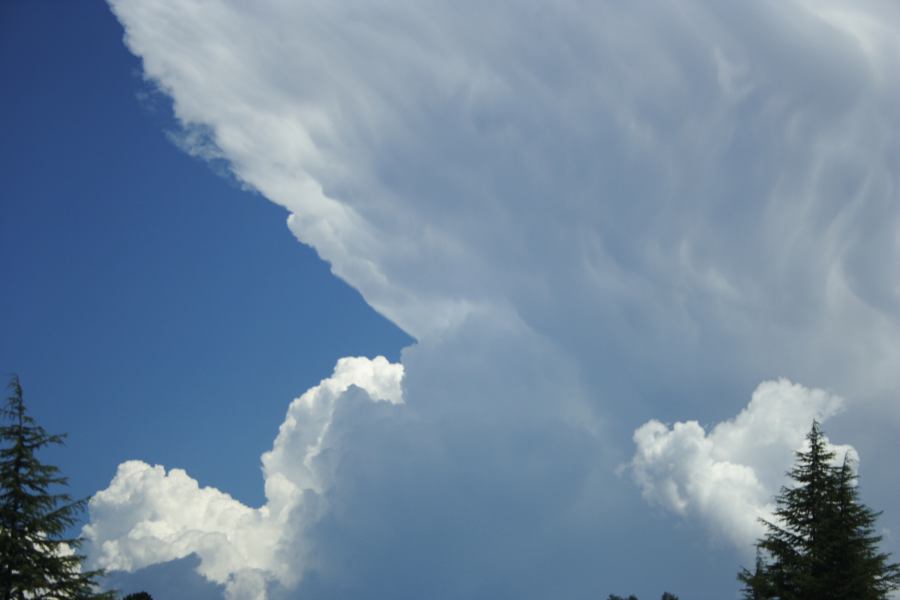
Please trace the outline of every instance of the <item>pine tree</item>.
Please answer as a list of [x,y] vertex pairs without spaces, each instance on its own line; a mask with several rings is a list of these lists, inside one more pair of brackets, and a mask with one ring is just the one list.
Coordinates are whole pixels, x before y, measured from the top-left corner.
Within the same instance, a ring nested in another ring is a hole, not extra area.
[[808,449],[797,452],[797,463],[788,474],[795,483],[792,487],[783,487],[776,499],[775,522],[762,521],[767,531],[757,545],[757,563],[754,573],[742,568],[737,578],[744,583],[744,598],[751,600],[884,600],[890,592],[900,587],[900,567],[888,563],[889,556],[878,551],[880,536],[875,535],[873,527],[878,514],[859,502],[855,475],[848,459],[839,468],[833,465],[835,455],[829,448],[818,423],[814,421],[807,438]]
[[114,593],[98,593],[94,591],[96,579],[103,574],[99,571],[81,571],[83,557],[76,552],[82,540],[66,536],[66,530],[75,524],[85,505],[85,500],[73,501],[68,494],[55,492],[55,488],[67,485],[67,478],[61,475],[57,467],[40,462],[35,453],[48,445],[62,444],[65,436],[48,434],[27,412],[19,379],[13,376],[9,385],[11,393],[1,414],[7,423],[0,428],[0,538],[0,600],[46,599],[51,600],[76,599],[80,600],[95,599],[112,600]]
[[755,570],[751,572],[745,568],[738,574],[738,579],[744,583],[742,600],[768,600],[774,597],[770,586],[766,570],[766,566],[763,560],[761,550],[757,547]]
[[842,466],[836,470],[835,507],[835,518],[827,560],[832,570],[836,598],[852,598],[858,600],[879,600],[887,597],[890,592],[900,586],[900,565],[888,563],[890,556],[877,550],[882,537],[875,533],[874,525],[879,514],[859,502],[858,494],[857,477],[849,458],[845,457]]
[[[608,600],[639,600],[636,596],[630,595],[626,598],[613,594],[608,595]],[[679,600],[677,596],[668,592],[664,592],[661,597],[661,600]]]

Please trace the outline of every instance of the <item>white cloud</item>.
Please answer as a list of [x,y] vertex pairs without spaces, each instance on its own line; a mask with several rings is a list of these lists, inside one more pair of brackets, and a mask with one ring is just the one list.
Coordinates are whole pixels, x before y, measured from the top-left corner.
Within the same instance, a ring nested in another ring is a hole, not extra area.
[[290,228],[381,312],[419,340],[453,328],[474,311],[510,313],[584,359],[606,343],[622,347],[627,361],[659,363],[673,379],[685,370],[671,355],[711,355],[724,376],[752,373],[754,382],[779,372],[868,399],[897,384],[899,292],[891,283],[900,279],[896,185],[898,67],[897,8],[885,2],[786,2],[720,7],[701,2],[587,8],[571,1],[509,15],[501,5],[481,6],[475,19],[458,3],[432,2],[426,7],[299,3],[285,4],[146,2],[116,0],[111,5],[126,27],[128,46],[144,60],[145,74],[173,97],[175,110],[201,155],[224,157],[241,180],[291,211]]
[[[543,596],[577,597],[593,583],[636,576],[624,553],[611,550],[626,524],[642,540],[658,535],[610,472],[630,455],[631,429],[652,417],[674,422],[687,414],[714,421],[739,410],[739,392],[775,374],[825,387],[847,398],[858,447],[870,438],[892,445],[900,418],[892,392],[900,386],[900,240],[900,108],[900,17],[896,3],[883,0],[637,3],[563,1],[526,7],[499,3],[213,2],[116,0],[111,3],[148,78],[171,96],[188,145],[199,155],[225,159],[239,180],[290,211],[289,228],[380,312],[418,339],[403,355],[406,403],[386,416],[365,403],[344,402],[323,443],[310,434],[265,457],[269,501],[288,512],[299,489],[320,498],[305,543],[284,544],[296,576],[315,563],[307,595],[351,597],[422,595],[421,580],[441,581],[446,594],[471,598],[476,581],[502,596],[539,594],[538,576],[546,564],[568,570],[572,589],[544,590]],[[749,515],[774,492],[768,478],[790,459],[790,443],[776,442],[747,457],[741,431],[762,431],[765,411],[750,412],[716,435],[691,425],[642,431],[685,463],[671,465],[672,492],[659,491],[660,500],[687,510],[744,502]],[[681,489],[698,464],[730,484],[727,490],[698,481],[690,493]],[[568,551],[602,554],[602,568],[553,561]],[[655,562],[682,583],[685,597],[698,583],[666,557]],[[476,552],[441,555],[442,548],[491,548],[500,559],[473,563]],[[806,427],[787,421],[769,424],[782,441]],[[314,409],[297,409],[297,432],[320,418]],[[390,577],[401,560],[416,564],[417,578]],[[874,456],[866,462],[881,480],[897,476]],[[503,525],[494,537],[486,537],[488,514]],[[897,503],[896,486],[885,485],[881,501]],[[709,587],[734,586],[730,572]],[[737,531],[752,528],[752,515],[735,525]],[[413,550],[425,538],[432,553]]]
[[139,461],[129,461],[121,465],[108,488],[97,493],[90,502],[92,523],[85,527],[84,533],[92,546],[92,560],[102,568],[131,571],[148,565],[165,562],[197,553],[202,558],[201,573],[213,581],[226,583],[232,575],[243,569],[266,566],[269,553],[260,541],[278,538],[277,524],[258,511],[245,506],[224,493],[211,488],[202,488],[181,469],[173,469],[167,473],[162,466],[151,466]]
[[[263,455],[266,502],[261,508],[249,508],[221,491],[201,486],[184,471],[132,461],[121,464],[109,486],[93,495],[89,504],[91,520],[83,532],[90,546],[91,562],[102,569],[130,571],[196,554],[200,559],[199,572],[211,581],[225,585],[230,598],[264,598],[267,582],[276,581],[285,586],[297,583],[297,562],[303,563],[303,529],[315,521],[320,494],[326,493],[331,482],[330,465],[321,458],[331,444],[330,430],[335,412],[350,390],[362,390],[365,400],[402,403],[401,387],[403,368],[381,357],[371,358],[341,358],[332,375],[292,402],[270,452]],[[278,553],[284,544],[290,544],[294,553],[289,563]]]
[[[635,431],[634,439],[637,449],[630,466],[634,478],[641,488],[645,499],[683,516],[699,518],[719,537],[728,539],[741,550],[748,551],[763,532],[759,518],[773,520],[773,495],[786,481],[784,475],[791,465],[796,451],[803,447],[806,434],[814,418],[823,423],[843,408],[843,400],[822,390],[806,388],[782,379],[760,383],[745,409],[733,419],[718,424],[708,433],[697,421],[679,422],[670,427],[656,420],[649,421]],[[840,460],[846,454],[857,461],[857,452],[850,446],[828,444]]]

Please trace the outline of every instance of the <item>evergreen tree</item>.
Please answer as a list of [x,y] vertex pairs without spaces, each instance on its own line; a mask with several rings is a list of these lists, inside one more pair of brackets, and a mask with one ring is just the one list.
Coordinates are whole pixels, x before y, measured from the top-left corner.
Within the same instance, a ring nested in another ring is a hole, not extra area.
[[807,438],[808,448],[797,453],[797,463],[788,474],[796,485],[783,488],[776,498],[775,522],[763,521],[767,532],[757,545],[757,561],[754,573],[742,568],[737,578],[744,583],[744,598],[748,600],[884,600],[891,591],[900,588],[900,567],[888,563],[889,556],[878,551],[880,536],[875,535],[873,527],[878,514],[859,502],[853,469],[847,459],[839,468],[833,465],[835,454],[829,450],[818,423],[814,421]]
[[842,465],[835,473],[836,482],[835,493],[835,517],[827,561],[832,570],[834,583],[836,587],[835,597],[862,600],[879,600],[887,597],[891,591],[900,587],[900,565],[888,563],[890,556],[877,550],[882,538],[875,533],[874,525],[879,514],[859,502],[856,482],[857,476],[849,460],[846,456]]
[[[608,595],[608,600],[639,600],[635,595],[630,595],[626,598],[613,594]],[[677,596],[668,592],[664,592],[661,597],[661,600],[679,600]]]
[[757,547],[756,562],[754,572],[745,569],[737,576],[744,584],[742,600],[768,600],[774,597],[769,582],[765,564],[762,557],[761,551]]
[[40,462],[35,453],[48,445],[62,444],[65,436],[49,434],[28,415],[23,399],[22,388],[17,377],[13,376],[9,385],[11,393],[1,413],[6,424],[0,427],[0,509],[0,600],[46,599],[51,600],[76,599],[80,600],[95,599],[112,600],[115,596],[111,593],[94,592],[96,578],[103,574],[99,571],[81,571],[83,557],[76,552],[82,540],[65,536],[66,530],[77,522],[77,517],[84,508],[85,500],[73,501],[67,493],[54,493],[53,488],[67,485],[67,478],[61,475],[57,467]]

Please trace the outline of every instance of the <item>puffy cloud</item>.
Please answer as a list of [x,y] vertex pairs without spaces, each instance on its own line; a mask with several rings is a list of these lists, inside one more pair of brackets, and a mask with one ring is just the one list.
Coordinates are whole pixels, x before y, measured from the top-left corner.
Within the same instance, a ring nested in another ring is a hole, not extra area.
[[162,466],[151,466],[139,461],[131,461],[121,464],[108,488],[99,492],[90,500],[91,523],[85,527],[84,534],[92,546],[92,560],[100,567],[115,570],[131,571],[150,565],[180,559],[195,553],[201,557],[200,573],[211,580],[221,583],[230,583],[234,576],[243,579],[255,568],[266,567],[270,558],[265,541],[280,536],[275,522],[218,490],[201,487],[181,469],[172,469],[168,474]]
[[[632,454],[630,433],[651,417],[673,422],[692,414],[715,423],[739,410],[743,391],[775,374],[825,387],[849,399],[847,435],[861,448],[870,438],[899,451],[893,432],[900,418],[890,392],[900,386],[900,237],[900,109],[900,9],[889,0],[768,1],[740,4],[575,2],[528,6],[450,2],[209,2],[113,0],[112,6],[148,79],[172,98],[184,146],[200,156],[224,160],[243,183],[291,212],[287,225],[373,306],[418,340],[403,356],[405,404],[369,403],[348,388],[329,421],[313,408],[297,409],[297,433],[330,422],[324,440],[300,433],[264,458],[268,499],[288,532],[273,553],[300,582],[299,592],[313,597],[435,596],[435,586],[451,595],[587,596],[638,574],[624,549],[636,538],[649,547],[630,555],[680,581],[683,595],[707,596],[733,588],[732,572],[701,584],[657,540],[675,535],[643,515],[637,493],[611,473]],[[747,411],[727,434],[706,433],[696,425],[642,428],[648,449],[657,441],[682,463],[650,473],[648,481],[671,479],[676,494],[655,493],[665,505],[713,511],[726,504],[721,486],[678,488],[705,464],[752,513],[778,489],[771,476],[790,460],[793,443],[775,442],[747,456],[741,431],[761,432],[765,411]],[[786,439],[809,424],[773,423],[773,435]],[[867,460],[879,480],[891,481],[892,466]],[[885,485],[881,500],[897,503],[896,486]],[[597,556],[599,565],[572,557]]]
[[[201,486],[184,471],[132,461],[121,464],[109,486],[93,495],[89,503],[91,522],[84,529],[93,564],[104,569],[129,571],[194,555],[200,558],[198,570],[208,580],[225,585],[230,598],[264,598],[269,582],[276,581],[282,585],[296,583],[298,561],[302,570],[303,529],[316,519],[320,495],[327,491],[332,479],[332,466],[326,456],[332,444],[331,425],[340,403],[349,401],[401,403],[402,366],[379,358],[340,358],[331,377],[327,378],[292,402],[270,452],[263,455],[266,504],[259,508],[248,507],[219,490]],[[279,552],[288,544],[293,551],[289,561]]]
[[[739,549],[749,550],[762,533],[759,518],[773,519],[772,492],[785,483],[784,475],[791,465],[796,451],[803,447],[805,437],[813,420],[825,421],[839,412],[843,406],[843,400],[822,390],[812,389],[782,379],[759,384],[748,405],[737,417],[716,425],[708,434],[697,421],[679,422],[670,427],[656,420],[648,421],[634,432],[634,441],[638,449],[629,467],[646,500],[677,513],[702,519],[718,536],[730,539]],[[846,455],[858,461],[857,452],[850,446],[829,444],[839,461]]]

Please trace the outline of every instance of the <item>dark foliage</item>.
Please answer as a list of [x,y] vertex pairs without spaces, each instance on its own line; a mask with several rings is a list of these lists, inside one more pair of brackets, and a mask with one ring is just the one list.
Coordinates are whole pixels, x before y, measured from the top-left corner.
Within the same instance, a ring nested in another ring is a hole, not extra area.
[[900,588],[900,566],[888,562],[890,556],[877,550],[882,537],[875,534],[874,525],[878,514],[859,502],[856,476],[847,456],[840,467],[833,466],[835,455],[828,448],[818,423],[814,422],[807,438],[809,449],[797,453],[797,463],[788,474],[796,485],[783,488],[778,496],[775,522],[763,521],[767,532],[757,545],[757,560],[753,572],[743,568],[737,577],[744,584],[743,597],[749,600],[885,600],[891,591]]
[[[630,595],[626,598],[616,595],[610,594],[607,600],[639,600],[635,595]],[[660,600],[679,600],[678,597],[668,592],[664,592]]]
[[76,552],[82,540],[65,536],[66,530],[77,522],[77,518],[84,508],[85,500],[73,501],[68,494],[53,491],[67,484],[67,479],[61,475],[57,467],[40,462],[35,453],[48,445],[63,444],[64,436],[49,434],[28,415],[23,399],[22,387],[17,377],[12,376],[9,386],[10,394],[1,413],[5,424],[0,429],[0,557],[0,600],[49,599],[101,599],[112,600],[113,593],[95,593],[95,579],[103,574],[99,571],[81,571],[83,557]]

